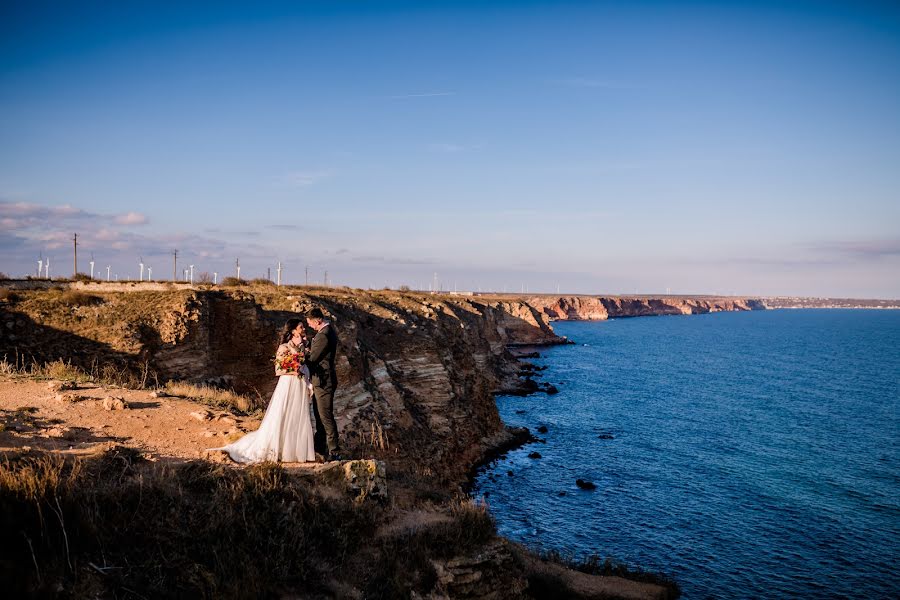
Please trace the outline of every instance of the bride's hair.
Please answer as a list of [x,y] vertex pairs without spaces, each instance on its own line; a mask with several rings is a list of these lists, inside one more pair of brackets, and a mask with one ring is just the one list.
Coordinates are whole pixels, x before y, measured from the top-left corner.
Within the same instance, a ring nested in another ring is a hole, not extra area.
[[301,322],[301,320],[297,318],[289,318],[285,324],[282,330],[280,338],[280,343],[283,344],[288,342],[293,336],[293,332],[296,328]]

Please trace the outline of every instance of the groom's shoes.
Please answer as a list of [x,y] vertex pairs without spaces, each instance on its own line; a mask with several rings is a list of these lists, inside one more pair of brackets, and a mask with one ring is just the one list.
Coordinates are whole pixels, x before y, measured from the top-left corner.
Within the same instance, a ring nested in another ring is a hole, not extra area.
[[326,461],[326,456],[323,455],[317,452],[315,454],[315,462],[320,463],[325,463]]
[[326,460],[328,462],[341,461],[342,459],[341,455],[336,452],[332,452],[334,453],[329,453],[329,454]]

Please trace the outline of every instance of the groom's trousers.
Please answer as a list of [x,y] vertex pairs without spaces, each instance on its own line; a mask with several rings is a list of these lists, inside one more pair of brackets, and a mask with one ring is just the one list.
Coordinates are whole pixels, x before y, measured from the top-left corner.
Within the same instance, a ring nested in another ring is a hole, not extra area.
[[313,404],[316,429],[314,440],[315,450],[323,455],[334,454],[340,452],[337,426],[333,411],[334,390],[314,387],[314,398]]

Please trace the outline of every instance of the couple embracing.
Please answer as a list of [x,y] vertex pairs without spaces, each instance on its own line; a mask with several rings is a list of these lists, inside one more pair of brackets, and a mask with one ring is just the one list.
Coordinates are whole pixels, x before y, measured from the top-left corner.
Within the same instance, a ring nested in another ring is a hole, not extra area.
[[[307,343],[304,324],[297,318],[289,319],[283,329],[275,360],[275,373],[279,379],[259,429],[222,448],[235,462],[248,463],[267,461],[292,462],[315,461],[317,451],[328,460],[340,460],[338,433],[333,411],[333,401],[336,385],[335,360],[337,337],[333,326],[320,309],[314,308],[307,314],[306,323],[316,332],[311,342]],[[310,414],[311,404],[316,426],[313,430]]]

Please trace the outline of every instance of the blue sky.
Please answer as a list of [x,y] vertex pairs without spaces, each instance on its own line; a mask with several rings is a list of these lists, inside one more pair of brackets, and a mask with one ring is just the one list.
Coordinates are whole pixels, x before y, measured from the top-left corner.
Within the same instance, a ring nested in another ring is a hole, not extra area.
[[262,276],[281,259],[287,282],[302,282],[308,264],[311,280],[366,287],[428,286],[436,272],[443,288],[592,293],[714,293],[900,297],[900,9],[890,2],[472,2],[172,3],[6,2],[0,8],[0,270],[16,276],[35,271],[38,255],[51,256],[53,274],[71,275],[71,233],[79,232],[80,254],[124,277],[137,277],[139,258],[170,279],[172,249],[197,270],[232,274],[239,256],[244,277]]

